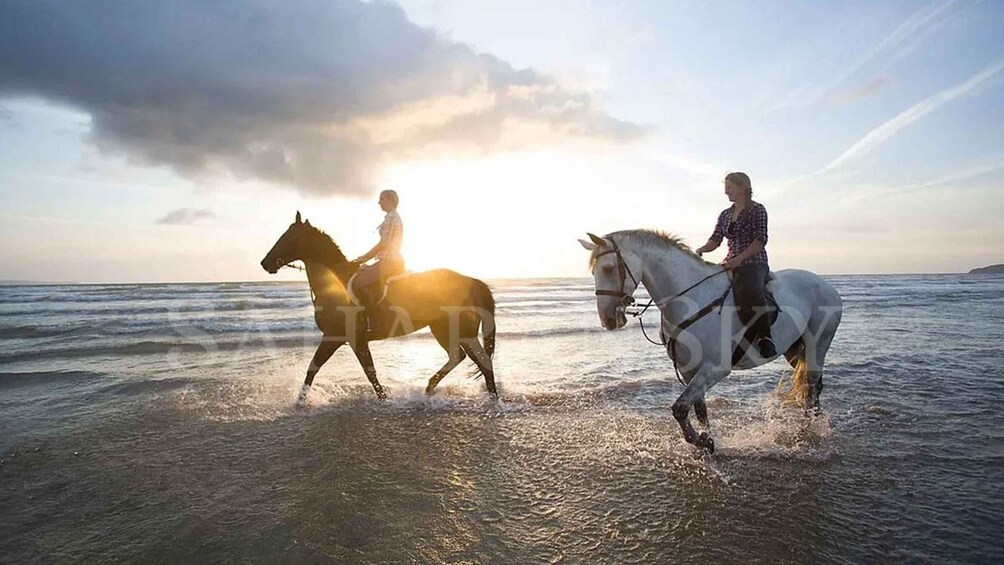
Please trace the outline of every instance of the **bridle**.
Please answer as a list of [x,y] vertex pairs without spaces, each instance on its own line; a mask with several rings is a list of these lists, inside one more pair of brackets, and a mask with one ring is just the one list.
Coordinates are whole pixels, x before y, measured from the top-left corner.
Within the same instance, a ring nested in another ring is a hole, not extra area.
[[[619,279],[620,279],[619,290],[596,290],[595,295],[600,296],[610,296],[618,298],[622,306],[626,308],[635,304],[635,298],[623,291],[628,277],[635,283],[635,287],[639,287],[639,282],[631,271],[623,257],[621,251],[613,239],[609,239],[612,249],[597,254],[596,260],[608,254],[615,254],[617,259]],[[642,332],[646,340],[653,344],[668,348],[670,355],[673,361],[678,381],[685,386],[676,364],[676,357],[675,353],[676,337],[670,335],[668,341],[662,341],[662,333],[659,341],[655,341],[647,335],[641,316],[654,304],[655,300],[651,300],[639,311],[630,314],[637,318]],[[699,311],[673,328],[676,334],[684,330],[718,307],[719,314],[726,298],[732,288],[730,284],[719,298],[704,307]],[[728,272],[725,268],[706,276],[672,297],[662,300],[667,303],[680,297],[710,279],[720,274]]]
[[619,290],[603,290],[597,289],[595,292],[596,296],[611,296],[617,298],[622,307],[626,308],[635,304],[635,300],[633,296],[625,292],[624,289],[628,276],[633,281],[636,288],[639,286],[639,282],[630,269],[623,257],[620,249],[614,239],[609,239],[612,249],[603,252],[596,255],[597,260],[605,255],[612,254],[616,255],[619,280]]

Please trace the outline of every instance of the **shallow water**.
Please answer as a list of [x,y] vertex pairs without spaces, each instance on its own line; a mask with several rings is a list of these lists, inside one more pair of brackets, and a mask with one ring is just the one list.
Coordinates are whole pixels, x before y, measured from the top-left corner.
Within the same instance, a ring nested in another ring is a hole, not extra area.
[[589,279],[497,281],[499,347],[496,363],[503,403],[490,405],[467,362],[444,380],[433,399],[421,394],[427,379],[446,359],[429,334],[373,345],[375,362],[392,399],[378,403],[350,351],[339,351],[319,374],[306,409],[296,410],[292,401],[318,338],[304,284],[135,285],[3,287],[0,295],[0,562],[116,561],[645,563],[674,561],[777,562],[1000,562],[1004,557],[1000,536],[1004,531],[1004,379],[1000,344],[1004,334],[1004,278],[943,275],[830,277],[844,297],[845,314],[826,366],[823,416],[813,419],[778,404],[770,392],[787,367],[781,362],[733,375],[710,391],[709,407],[718,450],[711,457],[684,443],[668,408],[681,389],[663,352],[646,344],[635,325],[618,332],[600,331]]

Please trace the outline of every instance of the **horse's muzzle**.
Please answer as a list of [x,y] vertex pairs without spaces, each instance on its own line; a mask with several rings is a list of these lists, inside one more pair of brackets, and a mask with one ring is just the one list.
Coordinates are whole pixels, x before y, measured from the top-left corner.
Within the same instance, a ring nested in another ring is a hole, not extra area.
[[282,266],[281,259],[277,258],[273,259],[267,257],[260,262],[263,269],[270,274],[276,274]]
[[619,329],[625,326],[627,322],[626,316],[624,310],[621,308],[615,308],[613,315],[605,315],[601,317],[601,321],[604,328],[611,331]]

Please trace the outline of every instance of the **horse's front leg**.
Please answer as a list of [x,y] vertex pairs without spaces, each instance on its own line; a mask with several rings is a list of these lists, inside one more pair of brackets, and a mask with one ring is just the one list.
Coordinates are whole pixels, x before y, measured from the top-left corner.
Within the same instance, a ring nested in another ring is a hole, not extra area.
[[374,390],[379,400],[386,400],[387,396],[377,378],[376,372],[368,345],[368,342],[363,340],[353,343],[352,347],[355,354]]
[[319,345],[308,367],[304,383],[301,388],[296,405],[301,405],[305,402],[314,378],[317,373],[323,365],[327,362],[337,349],[343,345],[346,341],[333,339],[328,336],[323,336],[322,341]]
[[700,422],[708,428],[707,409],[704,400],[705,392],[728,374],[717,372],[706,368],[700,370],[690,381],[684,391],[673,405],[672,409],[674,417],[680,425],[685,439],[688,443],[707,449],[710,453],[714,453],[714,441],[710,434],[706,431],[697,434],[688,417],[692,405]]

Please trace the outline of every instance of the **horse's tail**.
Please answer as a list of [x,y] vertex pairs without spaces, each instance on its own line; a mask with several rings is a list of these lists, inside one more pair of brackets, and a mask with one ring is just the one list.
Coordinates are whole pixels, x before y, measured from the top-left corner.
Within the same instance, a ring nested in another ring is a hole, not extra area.
[[[489,286],[481,280],[473,279],[472,301],[479,314],[483,343],[483,348],[489,359],[489,364],[495,352],[496,340],[495,311],[496,304],[493,294]],[[486,376],[477,362],[475,367],[469,377],[476,378]]]
[[804,352],[803,350],[796,359],[788,390],[784,390],[785,380],[783,376],[779,381],[775,392],[782,401],[784,405],[806,408],[806,400],[808,397],[809,389],[808,370]]
[[483,346],[489,358],[493,357],[496,345],[496,337],[495,314],[496,303],[492,292],[490,288],[487,284],[480,280],[475,279],[475,304],[481,311],[481,327],[483,339]]

